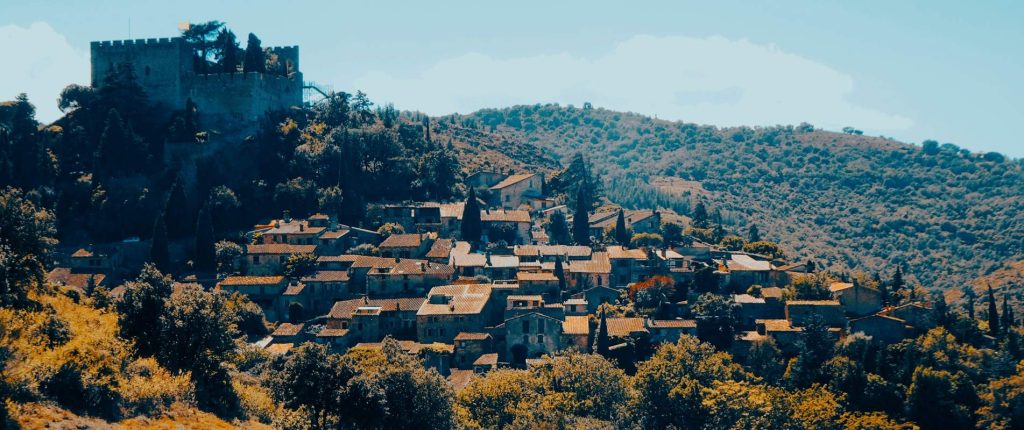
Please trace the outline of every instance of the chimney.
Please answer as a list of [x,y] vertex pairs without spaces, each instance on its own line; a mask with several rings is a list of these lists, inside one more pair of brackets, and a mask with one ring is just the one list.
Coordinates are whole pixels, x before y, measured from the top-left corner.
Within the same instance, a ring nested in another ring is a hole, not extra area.
[[304,231],[305,224],[301,223],[299,225],[299,231],[302,232]]
[[290,210],[284,210],[283,213],[283,219],[285,223],[290,223],[291,221]]
[[486,266],[490,266],[492,265],[491,258],[491,253],[492,252],[488,251],[485,253],[486,261]]

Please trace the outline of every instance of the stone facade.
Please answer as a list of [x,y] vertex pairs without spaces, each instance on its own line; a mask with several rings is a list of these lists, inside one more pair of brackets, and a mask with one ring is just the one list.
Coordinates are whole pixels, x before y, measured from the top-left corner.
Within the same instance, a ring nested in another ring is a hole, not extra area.
[[91,42],[92,87],[102,87],[104,78],[110,69],[121,63],[131,63],[142,86],[151,102],[172,110],[182,110],[190,97],[198,108],[200,122],[207,124],[216,124],[245,131],[254,129],[267,111],[279,110],[302,105],[303,79],[298,67],[299,53],[297,46],[269,48],[294,71],[286,76],[270,73],[228,73],[200,74],[195,71],[192,46],[181,37],[170,38],[104,41]]

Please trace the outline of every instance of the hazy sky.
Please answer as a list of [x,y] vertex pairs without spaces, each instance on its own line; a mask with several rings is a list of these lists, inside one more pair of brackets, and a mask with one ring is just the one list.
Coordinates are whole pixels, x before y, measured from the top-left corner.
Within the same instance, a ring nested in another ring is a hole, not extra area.
[[307,80],[328,84],[341,91],[365,90],[376,103],[393,102],[397,107],[436,115],[517,104],[554,102],[580,105],[587,100],[597,106],[713,125],[763,125],[808,123],[835,130],[848,126],[914,143],[930,138],[980,151],[997,151],[1024,158],[1024,142],[1015,130],[1024,113],[1024,1],[760,1],[756,2],[698,1],[632,2],[570,1],[314,2],[296,1],[46,1],[0,0],[0,100],[27,91],[43,121],[57,118],[56,97],[67,83],[89,83],[88,41],[173,36],[178,22],[217,19],[227,22],[243,42],[248,31],[256,33],[266,45],[301,45],[301,68]]

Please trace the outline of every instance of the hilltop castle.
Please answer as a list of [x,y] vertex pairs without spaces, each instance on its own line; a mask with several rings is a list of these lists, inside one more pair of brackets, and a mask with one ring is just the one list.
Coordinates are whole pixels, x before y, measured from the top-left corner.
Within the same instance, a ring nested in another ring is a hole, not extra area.
[[110,68],[122,63],[131,63],[140,83],[147,93],[150,102],[171,110],[182,110],[189,98],[197,105],[200,123],[221,130],[252,130],[267,111],[277,110],[302,105],[303,85],[302,74],[299,70],[299,53],[298,46],[268,48],[265,52],[276,57],[283,71],[261,73],[255,72],[233,72],[198,73],[196,66],[194,46],[181,37],[91,42],[91,81],[94,88],[101,87]]

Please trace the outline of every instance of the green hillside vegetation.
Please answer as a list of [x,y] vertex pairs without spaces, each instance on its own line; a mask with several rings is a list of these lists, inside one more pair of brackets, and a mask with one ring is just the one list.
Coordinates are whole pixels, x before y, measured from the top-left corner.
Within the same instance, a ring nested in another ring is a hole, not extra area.
[[508,141],[539,147],[553,158],[566,162],[577,153],[585,154],[597,176],[604,180],[607,197],[616,203],[635,208],[665,207],[689,216],[698,200],[720,211],[728,230],[746,232],[755,221],[762,235],[776,239],[796,258],[812,258],[836,270],[891,271],[893,266],[902,265],[925,286],[957,287],[1024,254],[1024,224],[1018,221],[1024,210],[1024,172],[1020,161],[1009,160],[997,153],[975,154],[952,145],[929,141],[920,147],[882,138],[817,130],[807,123],[796,126],[720,128],[660,120],[632,113],[551,105],[537,105],[482,110],[459,119],[464,127],[489,131]]

